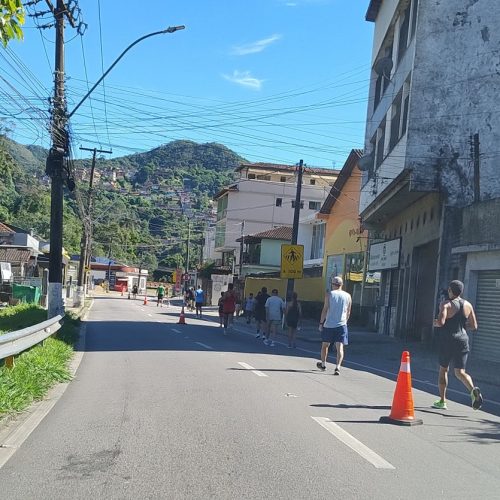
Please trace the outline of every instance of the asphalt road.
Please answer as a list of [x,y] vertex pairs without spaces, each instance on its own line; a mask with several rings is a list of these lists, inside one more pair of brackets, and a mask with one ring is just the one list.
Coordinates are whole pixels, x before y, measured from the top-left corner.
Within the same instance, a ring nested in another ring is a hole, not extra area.
[[424,425],[409,428],[378,423],[379,417],[389,413],[395,382],[363,369],[344,368],[340,377],[316,370],[317,347],[304,342],[294,351],[281,344],[273,348],[264,346],[249,330],[239,325],[226,337],[211,319],[197,320],[188,314],[187,325],[177,325],[179,307],[161,308],[118,297],[97,298],[89,316],[85,354],[75,378],[59,402],[0,471],[0,496],[7,499],[193,499],[210,498],[225,499],[438,498],[459,496],[463,498],[497,498],[500,485],[500,417],[451,401],[447,413],[430,409],[434,394],[413,389],[417,416],[424,419]]

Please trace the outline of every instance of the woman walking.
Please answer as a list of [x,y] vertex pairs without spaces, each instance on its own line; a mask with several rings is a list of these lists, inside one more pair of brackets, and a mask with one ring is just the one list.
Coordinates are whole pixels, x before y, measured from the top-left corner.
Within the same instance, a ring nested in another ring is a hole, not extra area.
[[295,291],[292,295],[292,300],[287,303],[285,311],[285,319],[286,325],[288,329],[288,348],[296,348],[296,335],[299,323],[302,317],[301,305],[298,301],[298,296]]

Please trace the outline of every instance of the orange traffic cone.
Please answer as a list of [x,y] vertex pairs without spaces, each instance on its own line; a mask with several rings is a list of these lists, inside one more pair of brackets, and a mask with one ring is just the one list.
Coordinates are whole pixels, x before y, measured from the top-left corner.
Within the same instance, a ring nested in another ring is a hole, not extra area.
[[380,422],[409,426],[424,424],[421,419],[416,419],[414,413],[414,404],[412,390],[410,363],[410,355],[408,351],[404,351],[402,355],[400,368],[390,414],[391,415],[380,418]]
[[147,294],[145,294],[143,305],[147,305],[148,303],[148,301]]
[[182,306],[182,309],[179,318],[178,324],[186,324],[185,319],[184,306]]

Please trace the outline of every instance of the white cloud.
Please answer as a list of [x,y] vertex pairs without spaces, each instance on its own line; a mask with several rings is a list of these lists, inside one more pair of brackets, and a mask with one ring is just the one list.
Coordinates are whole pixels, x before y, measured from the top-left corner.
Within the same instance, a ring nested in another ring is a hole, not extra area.
[[283,37],[279,34],[274,34],[267,38],[260,40],[247,44],[233,47],[230,54],[237,55],[245,55],[260,52],[264,50],[270,45]]
[[255,78],[256,77],[251,76],[250,71],[242,71],[234,70],[231,76],[226,74],[222,75],[225,79],[236,84],[256,90],[260,90],[262,86],[264,80]]

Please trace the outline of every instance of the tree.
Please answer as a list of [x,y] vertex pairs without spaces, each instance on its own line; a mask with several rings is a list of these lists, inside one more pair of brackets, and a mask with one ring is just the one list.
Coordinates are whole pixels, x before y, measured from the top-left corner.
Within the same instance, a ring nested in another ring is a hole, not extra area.
[[25,21],[25,15],[23,6],[21,0],[0,0],[0,40],[5,48],[11,39],[23,40],[23,32],[21,28]]

